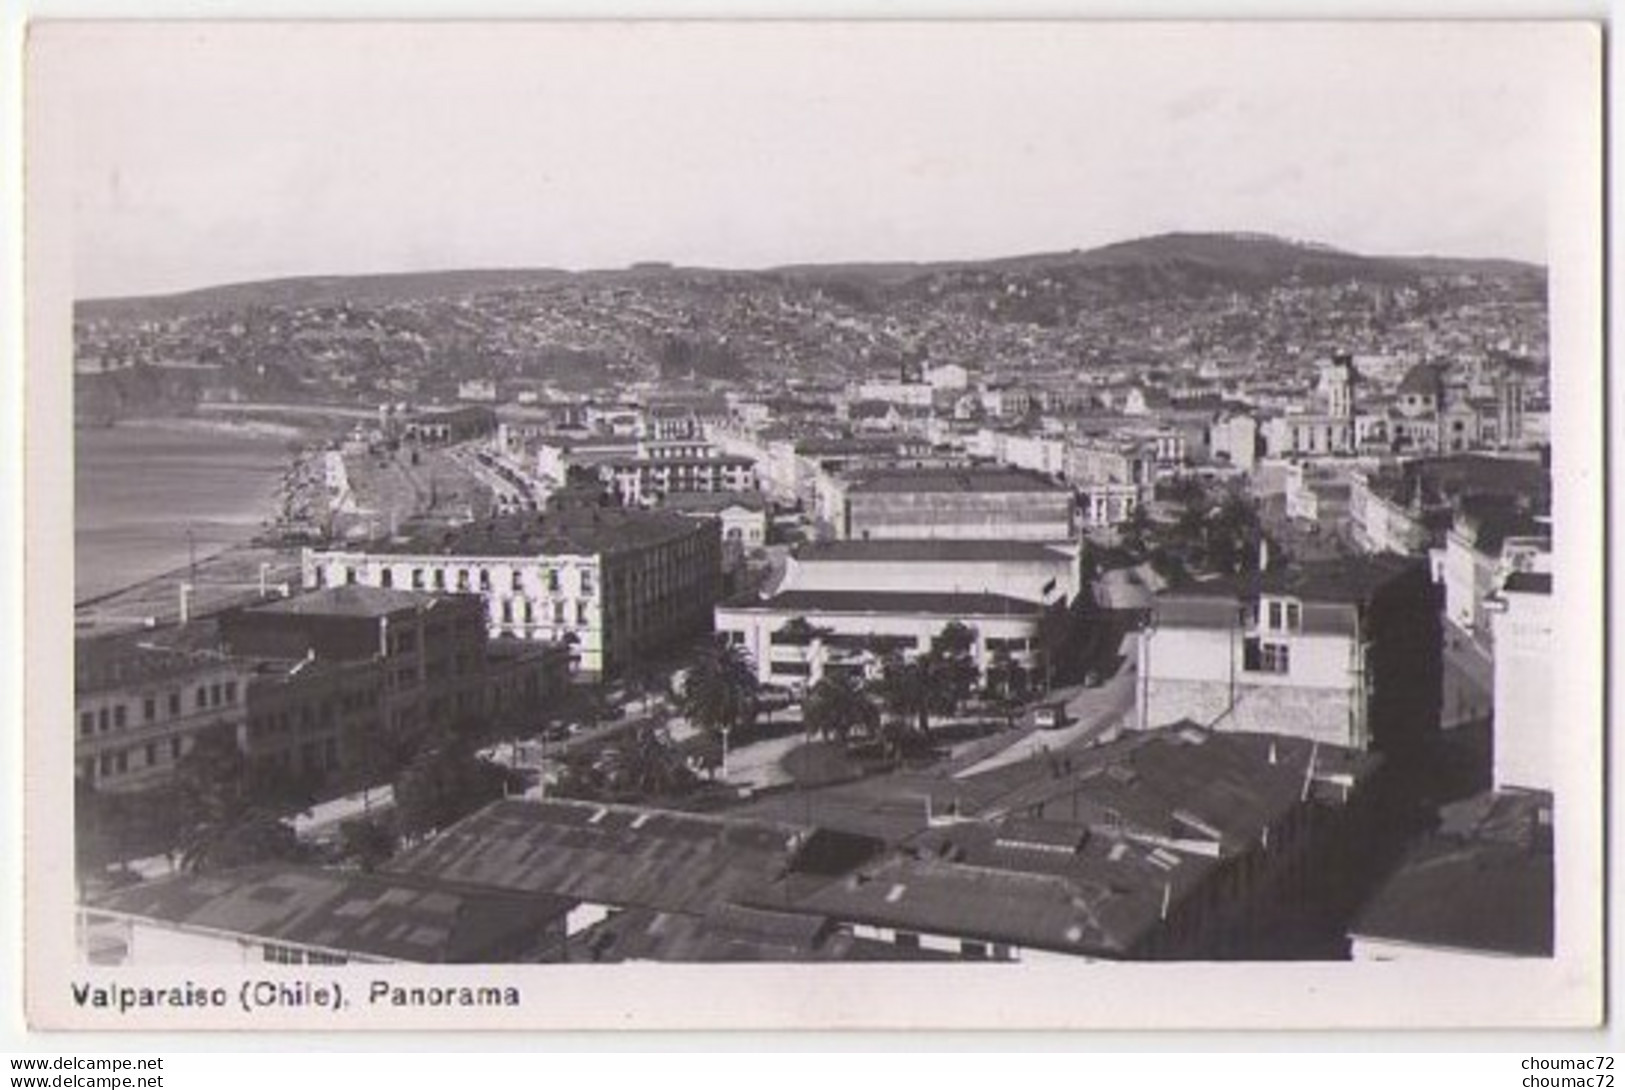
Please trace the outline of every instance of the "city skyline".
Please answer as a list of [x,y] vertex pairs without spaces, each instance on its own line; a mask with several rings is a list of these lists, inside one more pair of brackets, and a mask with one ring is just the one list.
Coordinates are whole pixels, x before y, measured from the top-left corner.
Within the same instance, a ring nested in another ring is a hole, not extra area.
[[823,262],[970,260],[1095,246],[1178,230],[1258,231],[1366,253],[1544,260],[1549,126],[1544,90],[1558,77],[1535,29],[1520,25],[1244,26],[856,24],[605,24],[123,27],[100,38],[82,29],[57,70],[49,32],[36,45],[36,65],[69,89],[80,158],[72,168],[78,298],[152,294],[279,277],[489,268],[617,268],[645,260],[734,269]]

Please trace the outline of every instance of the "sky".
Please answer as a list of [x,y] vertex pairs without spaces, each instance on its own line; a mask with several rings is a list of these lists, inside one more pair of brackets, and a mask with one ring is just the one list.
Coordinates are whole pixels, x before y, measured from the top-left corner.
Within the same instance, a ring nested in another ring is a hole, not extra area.
[[153,293],[280,276],[489,267],[609,268],[644,260],[750,268],[797,262],[966,259],[1079,248],[1172,230],[1257,230],[1367,252],[1544,259],[1552,157],[1550,117],[1590,89],[1572,79],[1574,49],[1594,48],[1575,27],[1496,24],[944,24],[141,24],[35,27],[30,92],[66,149],[29,181],[71,190],[73,290],[79,298]]

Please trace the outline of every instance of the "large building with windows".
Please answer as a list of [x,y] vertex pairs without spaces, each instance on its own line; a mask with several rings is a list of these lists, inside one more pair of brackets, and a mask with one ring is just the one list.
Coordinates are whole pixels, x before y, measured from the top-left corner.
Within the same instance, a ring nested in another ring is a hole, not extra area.
[[897,539],[951,539],[1065,542],[1076,536],[1072,492],[1037,474],[1010,468],[967,467],[860,471],[830,478],[820,490],[817,515],[833,537],[844,540]]
[[827,674],[838,672],[861,678],[875,674],[887,654],[917,655],[929,650],[933,641],[950,623],[964,624],[974,634],[971,656],[984,677],[992,663],[1004,656],[1016,667],[1031,671],[1037,664],[1038,625],[1044,609],[1039,603],[998,594],[935,592],[912,590],[785,590],[763,601],[717,607],[717,631],[748,654],[763,684],[798,690],[814,684]]
[[77,656],[77,776],[84,785],[101,792],[134,791],[162,785],[204,733],[226,732],[249,762],[287,774],[322,795],[373,780],[402,740],[424,731],[477,722],[486,727],[528,726],[568,682],[563,652],[553,645],[516,641],[488,641],[483,604],[477,596],[341,586],[231,610],[179,627],[81,642]]
[[1001,540],[892,540],[811,542],[797,547],[789,556],[779,590],[841,591],[881,593],[902,589],[953,594],[995,594],[1036,603],[1070,603],[1082,587],[1078,550],[1067,545]]
[[614,459],[603,464],[598,471],[623,505],[631,507],[652,505],[668,495],[754,492],[757,486],[754,464],[749,458],[711,453],[703,456],[643,456]]
[[202,733],[218,729],[240,731],[246,720],[251,667],[216,651],[180,649],[137,638],[120,636],[79,642],[75,655],[76,775],[83,784],[99,791],[139,790],[165,781]]
[[490,636],[555,642],[568,646],[573,669],[589,678],[612,674],[633,659],[708,630],[721,579],[721,550],[718,524],[665,513],[590,507],[508,516],[444,531],[336,549],[306,549],[303,559],[303,583],[308,588],[347,584],[480,595]]
[[239,745],[249,760],[271,764],[321,786],[332,786],[363,772],[396,740],[483,714],[487,640],[480,603],[473,597],[350,586],[337,586],[220,615],[217,621],[224,650],[255,666],[249,689],[249,714]]
[[1139,642],[1138,725],[1147,729],[1188,718],[1209,729],[1296,736],[1355,749],[1404,750],[1438,727],[1441,693],[1441,638],[1436,595],[1425,564],[1392,557],[1371,557],[1315,563],[1189,585],[1160,594]]

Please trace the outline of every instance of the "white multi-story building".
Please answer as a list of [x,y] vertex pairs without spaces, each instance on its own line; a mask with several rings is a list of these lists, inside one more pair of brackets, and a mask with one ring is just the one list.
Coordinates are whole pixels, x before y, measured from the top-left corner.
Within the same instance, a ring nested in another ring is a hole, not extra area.
[[1070,602],[1080,590],[1079,561],[1075,547],[1018,541],[902,540],[818,541],[801,547],[789,556],[779,590],[838,591],[882,593],[901,589],[946,594],[994,594],[1031,602]]
[[303,552],[303,580],[305,587],[359,585],[482,595],[491,636],[554,641],[569,646],[573,668],[591,677],[613,673],[632,659],[704,631],[720,587],[721,561],[718,523],[671,514],[604,508],[589,508],[505,517],[425,536]]
[[750,656],[760,682],[799,690],[816,683],[828,672],[843,672],[856,677],[873,676],[886,654],[918,655],[930,649],[933,640],[951,623],[962,623],[975,634],[971,655],[983,674],[1000,655],[1026,670],[1036,666],[1038,624],[1044,608],[1036,603],[997,594],[928,592],[922,591],[786,590],[760,602],[717,607],[716,630]]
[[1156,728],[1186,718],[1213,729],[1292,735],[1356,749],[1410,746],[1438,728],[1441,676],[1438,620],[1426,570],[1421,564],[1382,556],[1298,565],[1294,568],[1195,583],[1158,595],[1150,624],[1139,634],[1139,725]]
[[623,504],[630,507],[650,505],[666,495],[689,493],[735,493],[756,491],[755,463],[745,457],[722,455],[700,456],[663,455],[615,459],[602,465],[599,472]]

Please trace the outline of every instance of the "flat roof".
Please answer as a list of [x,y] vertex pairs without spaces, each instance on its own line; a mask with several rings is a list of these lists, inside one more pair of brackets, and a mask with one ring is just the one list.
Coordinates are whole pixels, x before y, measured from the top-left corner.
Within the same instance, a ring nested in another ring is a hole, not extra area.
[[1264,595],[1278,595],[1325,603],[1358,604],[1368,601],[1383,586],[1412,572],[1422,570],[1421,561],[1383,554],[1316,561],[1296,562],[1261,573],[1254,572],[1188,583],[1165,590],[1158,595],[1158,602],[1195,598],[1241,600]]
[[726,607],[764,612],[874,614],[903,614],[912,613],[951,617],[1036,616],[1043,608],[1035,603],[999,594],[985,593],[787,590],[761,601],[741,603]]
[[1051,493],[1064,496],[1070,495],[1067,489],[1038,474],[1018,469],[1001,467],[956,467],[952,468],[907,468],[861,471],[851,479],[847,491],[857,493],[899,493],[920,492],[943,493],[995,493],[1008,492]]
[[611,554],[670,543],[703,533],[702,524],[676,514],[609,507],[593,507],[503,515],[439,532],[429,532],[403,538],[361,543],[356,546],[317,551],[318,555],[364,553],[403,555],[456,555],[502,557]]
[[460,595],[403,589],[371,587],[358,584],[328,587],[308,591],[292,597],[247,607],[244,611],[249,614],[344,617],[371,619],[422,609],[431,609],[442,603],[477,600],[478,595]]
[[1065,561],[1072,558],[1064,550],[1040,543],[1010,540],[904,539],[872,539],[815,542],[803,545],[794,554],[797,560],[810,563],[825,562],[929,562],[952,563],[979,562]]
[[76,641],[74,660],[75,692],[91,692],[120,686],[137,685],[222,669],[232,664],[232,660],[215,648],[190,648],[163,646],[150,642],[152,635],[131,633]]
[[748,467],[754,465],[753,459],[736,455],[717,454],[697,457],[686,456],[672,457],[659,455],[611,459],[603,464],[615,469],[631,469],[667,467]]

